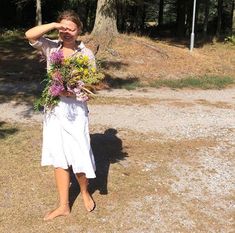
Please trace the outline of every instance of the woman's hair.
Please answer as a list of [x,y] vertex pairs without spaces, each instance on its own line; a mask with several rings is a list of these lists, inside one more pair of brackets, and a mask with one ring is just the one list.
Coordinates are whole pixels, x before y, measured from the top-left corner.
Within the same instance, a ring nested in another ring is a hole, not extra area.
[[60,21],[64,19],[69,20],[76,24],[77,26],[80,30],[81,31],[82,31],[83,25],[78,15],[75,11],[71,10],[68,10],[61,12],[58,17],[57,20],[57,22],[62,22]]

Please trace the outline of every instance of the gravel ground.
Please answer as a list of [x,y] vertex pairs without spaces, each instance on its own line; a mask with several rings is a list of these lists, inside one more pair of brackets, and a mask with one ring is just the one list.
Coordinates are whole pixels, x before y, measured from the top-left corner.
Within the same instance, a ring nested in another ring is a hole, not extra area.
[[[149,140],[154,137],[153,142],[176,142],[182,143],[183,155],[174,156],[174,151],[170,158],[159,158],[160,155],[153,151],[151,161],[139,160],[134,156],[113,166],[109,173],[115,172],[116,166],[121,166],[127,170],[132,169],[138,165],[137,173],[129,177],[142,173],[140,177],[145,177],[149,181],[145,184],[150,188],[155,187],[155,192],[150,192],[146,195],[140,195],[127,199],[125,204],[126,208],[117,212],[118,206],[114,201],[107,207],[116,210],[110,212],[101,219],[107,226],[100,224],[101,230],[88,228],[85,232],[111,232],[104,227],[112,226],[112,232],[146,233],[165,232],[221,232],[225,233],[234,232],[234,209],[235,203],[234,199],[235,181],[234,177],[235,165],[234,157],[235,151],[235,88],[223,90],[184,90],[154,89],[129,91],[123,90],[101,91],[100,96],[123,98],[133,98],[156,99],[156,102],[151,101],[147,104],[115,105],[108,104],[90,105],[90,125],[94,126],[117,129],[120,139],[123,133],[130,131],[136,132],[140,135],[149,135]],[[28,123],[42,121],[42,115],[34,113],[31,106],[11,102],[0,104],[1,121],[14,121]],[[84,232],[83,225],[75,224],[66,226],[65,232]],[[203,146],[193,146],[192,150],[186,146],[184,151],[184,146],[195,142],[192,140],[203,141]],[[214,144],[206,146],[207,140],[212,140]],[[114,225],[114,220],[119,223]],[[94,215],[93,221],[97,221]],[[156,137],[151,135],[160,135]]]
[[[182,90],[178,91],[166,89],[141,89],[137,91],[117,90],[101,91],[98,96],[125,98],[148,98],[157,100],[157,104],[139,105],[137,104],[129,106],[125,105],[89,105],[90,115],[90,125],[101,125],[116,128],[120,128],[129,129],[144,133],[151,132],[159,133],[163,135],[168,139],[180,140],[184,138],[189,139],[212,136],[221,136],[226,134],[228,130],[235,128],[235,89],[217,90]],[[43,115],[33,112],[32,106],[15,104],[13,100],[12,102],[0,104],[1,120],[6,120],[22,122],[40,122]]]

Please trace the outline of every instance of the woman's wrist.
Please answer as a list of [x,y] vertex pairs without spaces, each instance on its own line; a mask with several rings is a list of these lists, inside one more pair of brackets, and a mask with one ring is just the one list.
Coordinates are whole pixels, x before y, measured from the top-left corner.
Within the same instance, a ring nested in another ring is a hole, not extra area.
[[51,26],[51,30],[57,29],[56,25],[58,24],[56,22],[52,22],[48,24],[52,25]]

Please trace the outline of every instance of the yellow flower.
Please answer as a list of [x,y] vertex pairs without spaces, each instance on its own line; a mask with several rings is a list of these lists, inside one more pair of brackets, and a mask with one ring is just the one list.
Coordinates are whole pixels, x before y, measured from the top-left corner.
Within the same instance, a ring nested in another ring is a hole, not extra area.
[[91,70],[94,74],[96,72],[96,68],[92,67]]
[[70,59],[69,58],[65,58],[64,61],[64,65],[69,65],[70,63]]
[[85,74],[83,75],[88,75],[89,72],[88,69],[84,69],[83,73]]

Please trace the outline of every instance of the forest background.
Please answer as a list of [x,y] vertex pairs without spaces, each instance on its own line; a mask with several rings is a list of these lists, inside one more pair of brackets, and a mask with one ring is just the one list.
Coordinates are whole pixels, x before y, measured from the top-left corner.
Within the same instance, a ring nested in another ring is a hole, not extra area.
[[[112,32],[111,28],[117,26],[118,31],[122,33],[135,33],[139,35],[145,35],[151,37],[169,37],[186,38],[190,36],[191,31],[193,8],[194,0],[149,0],[145,1],[137,0],[82,0],[11,0],[2,0],[0,10],[0,28],[10,28],[29,27],[38,24],[54,21],[59,11],[66,9],[73,9],[77,11],[81,18],[84,25],[83,33],[89,32],[98,27],[96,17],[103,17],[102,25],[107,23],[109,17],[116,23],[105,29]],[[196,25],[195,31],[198,38],[209,36],[231,36],[235,28],[234,5],[234,0],[197,0],[196,9],[195,25]]]

